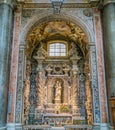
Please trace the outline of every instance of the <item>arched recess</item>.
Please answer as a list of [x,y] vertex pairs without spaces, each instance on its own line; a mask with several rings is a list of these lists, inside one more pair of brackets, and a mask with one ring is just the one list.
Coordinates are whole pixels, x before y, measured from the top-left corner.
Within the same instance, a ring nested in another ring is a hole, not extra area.
[[24,44],[28,44],[27,43],[26,39],[29,32],[33,29],[35,25],[43,23],[44,21],[46,22],[54,20],[58,19],[56,20],[62,20],[72,22],[76,24],[77,25],[82,28],[86,35],[88,39],[88,44],[93,43],[95,43],[95,38],[93,29],[90,27],[89,23],[77,16],[73,16],[70,14],[65,13],[67,12],[63,12],[63,14],[58,15],[60,16],[56,15],[55,15],[51,13],[51,15],[49,12],[49,15],[46,11],[46,13],[42,13],[42,14],[36,16],[36,15],[32,17],[24,27],[21,33],[20,42],[20,43]]
[[[92,120],[90,117],[93,113],[93,121],[89,121],[89,123],[99,123],[100,121],[99,102],[99,90],[97,84],[97,75],[96,56],[96,51],[95,46],[91,46],[89,52],[85,57],[84,69],[86,73],[84,78],[84,74],[81,73],[81,75],[77,75],[74,72],[75,76],[74,76],[77,80],[76,76],[79,76],[79,79],[78,84],[86,79],[86,82],[83,82],[83,84],[85,83],[86,88],[85,88],[88,93],[89,86],[91,91],[92,88],[93,106],[93,110],[91,113],[91,103],[92,101],[87,102],[87,106],[88,108],[87,110],[89,114],[89,120]],[[28,49],[28,42],[27,37],[31,32],[31,31],[39,25],[39,26],[43,23],[47,23],[53,21],[66,21],[69,23],[74,23],[74,25],[76,25],[80,28],[81,28],[84,33],[87,37],[87,45],[93,42],[94,42],[94,35],[92,35],[93,33],[88,25],[80,19],[79,18],[77,19],[72,16],[62,15],[56,17],[53,15],[51,15],[40,19],[40,17],[35,18],[26,25],[22,33],[21,42],[21,43],[25,43],[26,49]],[[26,69],[23,67],[24,62],[24,58],[23,56],[25,52],[25,51],[20,45],[19,58],[20,63],[19,65],[19,69],[18,76],[22,76],[22,81],[19,81],[18,84],[17,94],[16,111],[16,122],[21,124],[22,120],[21,108],[22,100],[25,98],[19,95],[22,94],[18,91],[22,90],[23,86],[28,86],[24,92],[27,91],[26,93],[28,93],[29,95],[30,89],[29,90],[30,82],[29,78],[33,79],[34,75],[31,71],[30,63],[27,59],[26,74],[26,80],[24,85],[19,82],[23,82],[24,78],[25,77],[21,71],[21,69]],[[42,80],[44,78],[44,74],[43,76],[41,71],[41,79],[38,80]],[[27,109],[27,113],[24,113],[28,115],[28,111],[30,111],[27,106],[26,111]],[[91,64],[89,66],[89,57],[90,59]],[[90,73],[92,77],[92,82],[89,81],[91,80]],[[37,81],[32,81],[35,85]],[[34,47],[33,52],[36,46],[37,48],[37,43]],[[27,100],[29,100],[28,96],[27,95]],[[41,100],[42,102],[43,98],[43,96]],[[37,62],[35,65],[37,66]],[[30,77],[29,77],[29,75],[30,75],[32,76]],[[76,83],[77,81],[75,79],[75,81]],[[67,20],[70,19],[71,17],[71,20]],[[91,70],[88,69],[91,68]],[[20,98],[20,99],[18,98],[19,96]],[[49,19],[46,18],[48,17]],[[87,49],[89,48],[84,48]],[[38,81],[41,82],[43,81]],[[90,98],[92,97],[87,97]],[[34,109],[36,108],[31,108]],[[22,61],[23,63],[21,63]],[[32,98],[34,98],[33,96]],[[73,98],[72,100],[74,100]],[[75,43],[75,40],[74,41]],[[34,73],[34,70],[33,71]],[[35,80],[35,77],[34,79]],[[32,122],[31,123],[32,125]]]

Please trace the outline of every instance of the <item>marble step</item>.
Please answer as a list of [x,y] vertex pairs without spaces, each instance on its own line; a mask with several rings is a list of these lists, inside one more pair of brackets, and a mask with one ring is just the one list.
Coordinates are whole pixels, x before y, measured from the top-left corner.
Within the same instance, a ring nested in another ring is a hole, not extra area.
[[49,129],[51,130],[65,130],[64,127],[53,127],[51,128]]

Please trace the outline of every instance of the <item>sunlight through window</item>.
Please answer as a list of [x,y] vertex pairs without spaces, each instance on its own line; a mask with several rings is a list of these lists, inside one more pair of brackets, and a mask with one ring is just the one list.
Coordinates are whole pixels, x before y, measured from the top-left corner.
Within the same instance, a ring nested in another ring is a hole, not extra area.
[[66,45],[63,43],[53,43],[49,45],[49,56],[66,56]]

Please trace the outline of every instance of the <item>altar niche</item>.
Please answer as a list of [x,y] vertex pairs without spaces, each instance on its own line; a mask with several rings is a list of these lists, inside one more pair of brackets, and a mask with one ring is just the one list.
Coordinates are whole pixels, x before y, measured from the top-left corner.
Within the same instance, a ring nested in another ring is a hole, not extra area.
[[[65,26],[60,26],[63,22],[56,22],[56,27],[56,28],[60,27],[65,27],[69,28],[70,33],[68,35],[68,39],[61,34],[60,35],[55,32],[54,34],[47,36],[50,38],[37,42],[35,48],[31,52],[31,56],[28,58],[26,68],[26,80],[24,90],[24,124],[47,124],[52,125],[53,121],[55,126],[59,122],[60,126],[69,124],[92,124],[92,101],[91,82],[89,62],[89,54],[87,48],[85,48],[87,44],[82,45],[83,39],[79,39],[78,43],[71,38],[73,37],[69,37],[71,32],[70,26],[64,22]],[[46,29],[44,34],[47,34],[51,24],[55,25],[52,21],[49,25],[43,26],[47,28]],[[84,37],[83,32],[78,26],[76,30],[82,32],[82,36]],[[62,53],[64,49],[64,55]],[[39,31],[39,27],[38,30],[33,31]]]
[[[88,69],[88,64],[84,65],[84,61],[83,56],[80,49],[74,44],[76,43],[71,43],[71,47],[69,50],[69,55],[62,60],[62,58],[52,58],[45,56],[47,55],[47,51],[45,49],[43,42],[41,47],[41,43],[33,54],[32,59],[30,63],[27,67],[27,76],[25,94],[25,104],[24,108],[25,124],[47,124],[56,126],[57,122],[61,126],[65,124],[67,125],[68,123],[73,124],[91,124],[92,122],[92,114],[91,95],[91,91],[90,86],[89,77],[84,74],[85,70],[87,73]],[[74,49],[73,53],[72,49]],[[41,50],[42,47],[42,52]]]

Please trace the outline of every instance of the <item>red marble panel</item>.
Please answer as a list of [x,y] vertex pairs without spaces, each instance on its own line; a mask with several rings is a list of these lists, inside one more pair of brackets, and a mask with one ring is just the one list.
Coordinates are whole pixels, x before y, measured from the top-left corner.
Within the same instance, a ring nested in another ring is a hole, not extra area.
[[94,22],[95,26],[96,42],[97,58],[97,63],[98,73],[98,77],[100,92],[100,105],[101,117],[102,123],[107,123],[107,101],[106,96],[107,98],[106,91],[105,76],[105,72],[104,61],[103,46],[103,38],[102,27],[100,13],[97,9],[94,9]]
[[10,114],[8,114],[8,123],[13,123],[15,119],[15,102],[16,98],[15,96],[17,84],[17,79],[18,63],[18,58],[19,46],[19,42],[20,28],[21,14],[21,10],[17,10],[19,9],[15,10],[14,23],[13,37],[12,52],[12,57],[11,61],[12,60],[11,64],[10,81],[9,93],[13,94],[12,95],[12,110]]

